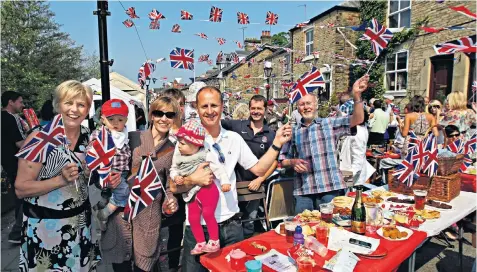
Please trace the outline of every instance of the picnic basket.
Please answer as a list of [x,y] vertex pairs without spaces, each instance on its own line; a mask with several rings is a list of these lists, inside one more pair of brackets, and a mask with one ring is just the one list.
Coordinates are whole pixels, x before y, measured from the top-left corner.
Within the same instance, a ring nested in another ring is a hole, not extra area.
[[442,176],[446,176],[457,173],[464,160],[464,155],[462,154],[458,154],[457,156],[453,157],[439,157],[438,160],[438,164],[437,175]]
[[431,178],[424,176],[419,177],[413,184],[410,188],[407,184],[400,182],[397,178],[392,175],[395,172],[392,170],[388,172],[388,181],[389,191],[396,193],[407,195],[413,195],[413,189],[427,189],[428,191],[427,199],[441,201],[445,202],[449,202],[460,194],[460,189],[461,185],[460,174],[456,173],[451,175],[443,176],[439,176],[437,175]]

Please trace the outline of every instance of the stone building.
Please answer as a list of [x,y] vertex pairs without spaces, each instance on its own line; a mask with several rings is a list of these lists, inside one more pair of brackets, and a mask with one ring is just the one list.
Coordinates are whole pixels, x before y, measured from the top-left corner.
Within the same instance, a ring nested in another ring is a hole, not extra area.
[[430,97],[430,99],[438,99],[443,102],[446,95],[453,91],[459,91],[470,92],[472,83],[475,79],[475,53],[470,54],[460,53],[438,55],[432,47],[437,44],[447,42],[471,35],[475,35],[476,21],[449,8],[451,6],[464,6],[475,13],[476,11],[475,2],[469,1],[446,1],[442,3],[435,1],[393,1],[389,1],[387,13],[387,25],[391,28],[411,27],[428,16],[429,22],[426,26],[436,28],[459,26],[473,29],[463,30],[443,30],[437,33],[426,33],[422,30],[417,38],[404,43],[392,54],[385,57],[385,86],[388,94],[395,96],[402,105],[408,102],[406,98],[416,94]]
[[[282,81],[286,81],[288,82],[292,80],[291,73],[290,57],[290,53],[283,48],[279,48],[272,54],[263,60],[271,62],[272,71],[272,75],[270,79],[270,93],[271,93],[270,97],[276,99],[286,98],[285,90],[282,86]],[[291,46],[290,43],[287,48]]]
[[[342,66],[335,66],[335,64],[345,64],[343,60],[335,58],[335,55],[340,55],[346,58],[355,58],[354,50],[334,26],[354,26],[360,24],[359,11],[359,1],[345,1],[344,3],[335,6],[311,18],[305,26],[301,27],[296,26],[290,30],[291,41],[293,52],[291,53],[290,62],[291,78],[296,81],[301,75],[310,70],[312,65],[319,68],[326,83],[325,87],[318,90],[320,100],[328,100],[333,92],[343,92],[347,90],[349,86],[349,69]],[[357,34],[350,30],[342,29],[343,33],[349,41],[354,42]],[[300,63],[295,63],[297,59]]]

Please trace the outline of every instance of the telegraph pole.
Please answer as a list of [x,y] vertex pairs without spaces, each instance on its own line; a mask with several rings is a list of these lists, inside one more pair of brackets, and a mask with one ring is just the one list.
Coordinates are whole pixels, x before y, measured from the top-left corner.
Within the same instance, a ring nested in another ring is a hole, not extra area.
[[243,46],[245,46],[245,43],[244,32],[247,27],[240,27],[242,28],[238,28],[242,30],[243,43],[242,41]]
[[99,43],[100,59],[101,82],[102,102],[103,103],[110,99],[110,89],[109,66],[113,65],[113,60],[110,61],[108,57],[108,52],[107,29],[107,16],[112,15],[108,10],[108,2],[99,0],[97,2],[97,10],[92,13],[98,16]]

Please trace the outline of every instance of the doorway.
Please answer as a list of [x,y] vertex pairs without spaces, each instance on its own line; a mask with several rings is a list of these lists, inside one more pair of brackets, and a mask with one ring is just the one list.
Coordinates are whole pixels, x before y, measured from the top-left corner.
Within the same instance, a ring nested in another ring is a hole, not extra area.
[[436,56],[431,58],[431,73],[430,90],[429,97],[431,100],[436,99],[440,101],[444,101],[447,96],[452,90],[452,80],[454,60],[454,54],[448,54],[450,55]]

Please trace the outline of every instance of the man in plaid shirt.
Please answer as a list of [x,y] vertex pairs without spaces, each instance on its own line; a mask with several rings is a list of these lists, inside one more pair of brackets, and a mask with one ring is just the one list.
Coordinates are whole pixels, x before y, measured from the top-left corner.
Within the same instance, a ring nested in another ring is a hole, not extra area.
[[347,188],[340,173],[336,154],[338,154],[336,143],[338,138],[351,133],[350,128],[362,123],[364,119],[363,101],[361,99],[361,94],[367,87],[369,76],[365,75],[353,84],[352,92],[354,103],[354,115],[335,118],[321,118],[317,117],[318,109],[317,110],[318,103],[316,95],[310,93],[303,97],[298,102],[298,110],[302,117],[301,125],[293,128],[292,140],[282,148],[281,153],[279,158],[282,162],[282,167],[292,167],[297,174],[294,185],[294,195],[296,200],[295,213],[300,213],[307,209],[316,211],[321,203],[328,203],[336,196],[340,194],[340,190]]

